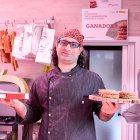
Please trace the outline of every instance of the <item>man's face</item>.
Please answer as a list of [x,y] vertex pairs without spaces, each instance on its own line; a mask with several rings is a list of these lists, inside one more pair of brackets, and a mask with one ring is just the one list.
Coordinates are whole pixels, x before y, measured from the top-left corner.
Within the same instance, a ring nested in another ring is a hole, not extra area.
[[83,46],[82,48],[79,44],[79,42],[76,42],[78,41],[74,39],[69,37],[63,37],[65,38],[61,38],[56,47],[56,49],[58,57],[58,63],[73,64],[77,64],[77,61],[80,54],[83,50]]

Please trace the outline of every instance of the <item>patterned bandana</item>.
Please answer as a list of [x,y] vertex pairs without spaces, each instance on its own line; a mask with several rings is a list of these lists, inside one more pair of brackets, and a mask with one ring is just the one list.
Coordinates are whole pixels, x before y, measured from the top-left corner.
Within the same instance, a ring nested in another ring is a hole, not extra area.
[[81,44],[83,43],[84,36],[82,35],[78,29],[66,29],[66,30],[62,32],[58,35],[58,39],[56,40],[58,40],[64,37],[70,37],[76,40]]

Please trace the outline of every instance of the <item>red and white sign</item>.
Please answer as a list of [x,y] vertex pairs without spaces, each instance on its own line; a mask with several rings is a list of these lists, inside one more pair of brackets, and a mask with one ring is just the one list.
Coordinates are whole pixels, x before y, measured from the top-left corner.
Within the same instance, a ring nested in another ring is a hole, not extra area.
[[82,9],[82,32],[85,38],[83,39],[88,40],[125,40],[127,39],[128,29],[128,9],[113,9],[109,10],[105,9],[99,10],[101,9]]
[[103,9],[121,9],[121,0],[90,0],[90,8]]

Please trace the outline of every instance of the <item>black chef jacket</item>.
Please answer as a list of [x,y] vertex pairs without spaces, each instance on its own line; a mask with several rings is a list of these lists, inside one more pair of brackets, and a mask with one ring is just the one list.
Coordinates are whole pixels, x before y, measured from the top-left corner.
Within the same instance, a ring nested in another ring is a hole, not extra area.
[[83,97],[89,95],[100,89],[104,88],[104,85],[99,75],[86,69],[77,66],[69,72],[63,74],[58,67],[57,67],[36,79],[33,84],[30,91],[30,98],[27,104],[28,110],[25,118],[23,123],[33,123],[41,119],[41,123],[40,128],[38,139],[41,140],[96,140],[95,129],[93,115],[94,110],[97,115],[101,107],[101,103],[94,103]]

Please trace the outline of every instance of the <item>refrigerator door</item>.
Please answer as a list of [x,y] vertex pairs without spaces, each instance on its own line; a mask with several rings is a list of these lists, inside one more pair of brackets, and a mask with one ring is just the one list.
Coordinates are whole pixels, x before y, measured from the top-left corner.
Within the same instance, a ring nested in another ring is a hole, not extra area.
[[[121,90],[121,86],[122,70],[122,50],[90,50],[89,55],[89,69],[99,74],[102,78],[104,82],[106,88],[108,89]],[[96,133],[97,140],[121,140],[121,119],[118,115],[119,112],[120,114],[120,109],[114,116],[112,119],[106,122],[104,122],[98,119],[98,118],[95,114],[94,117],[95,121]]]

